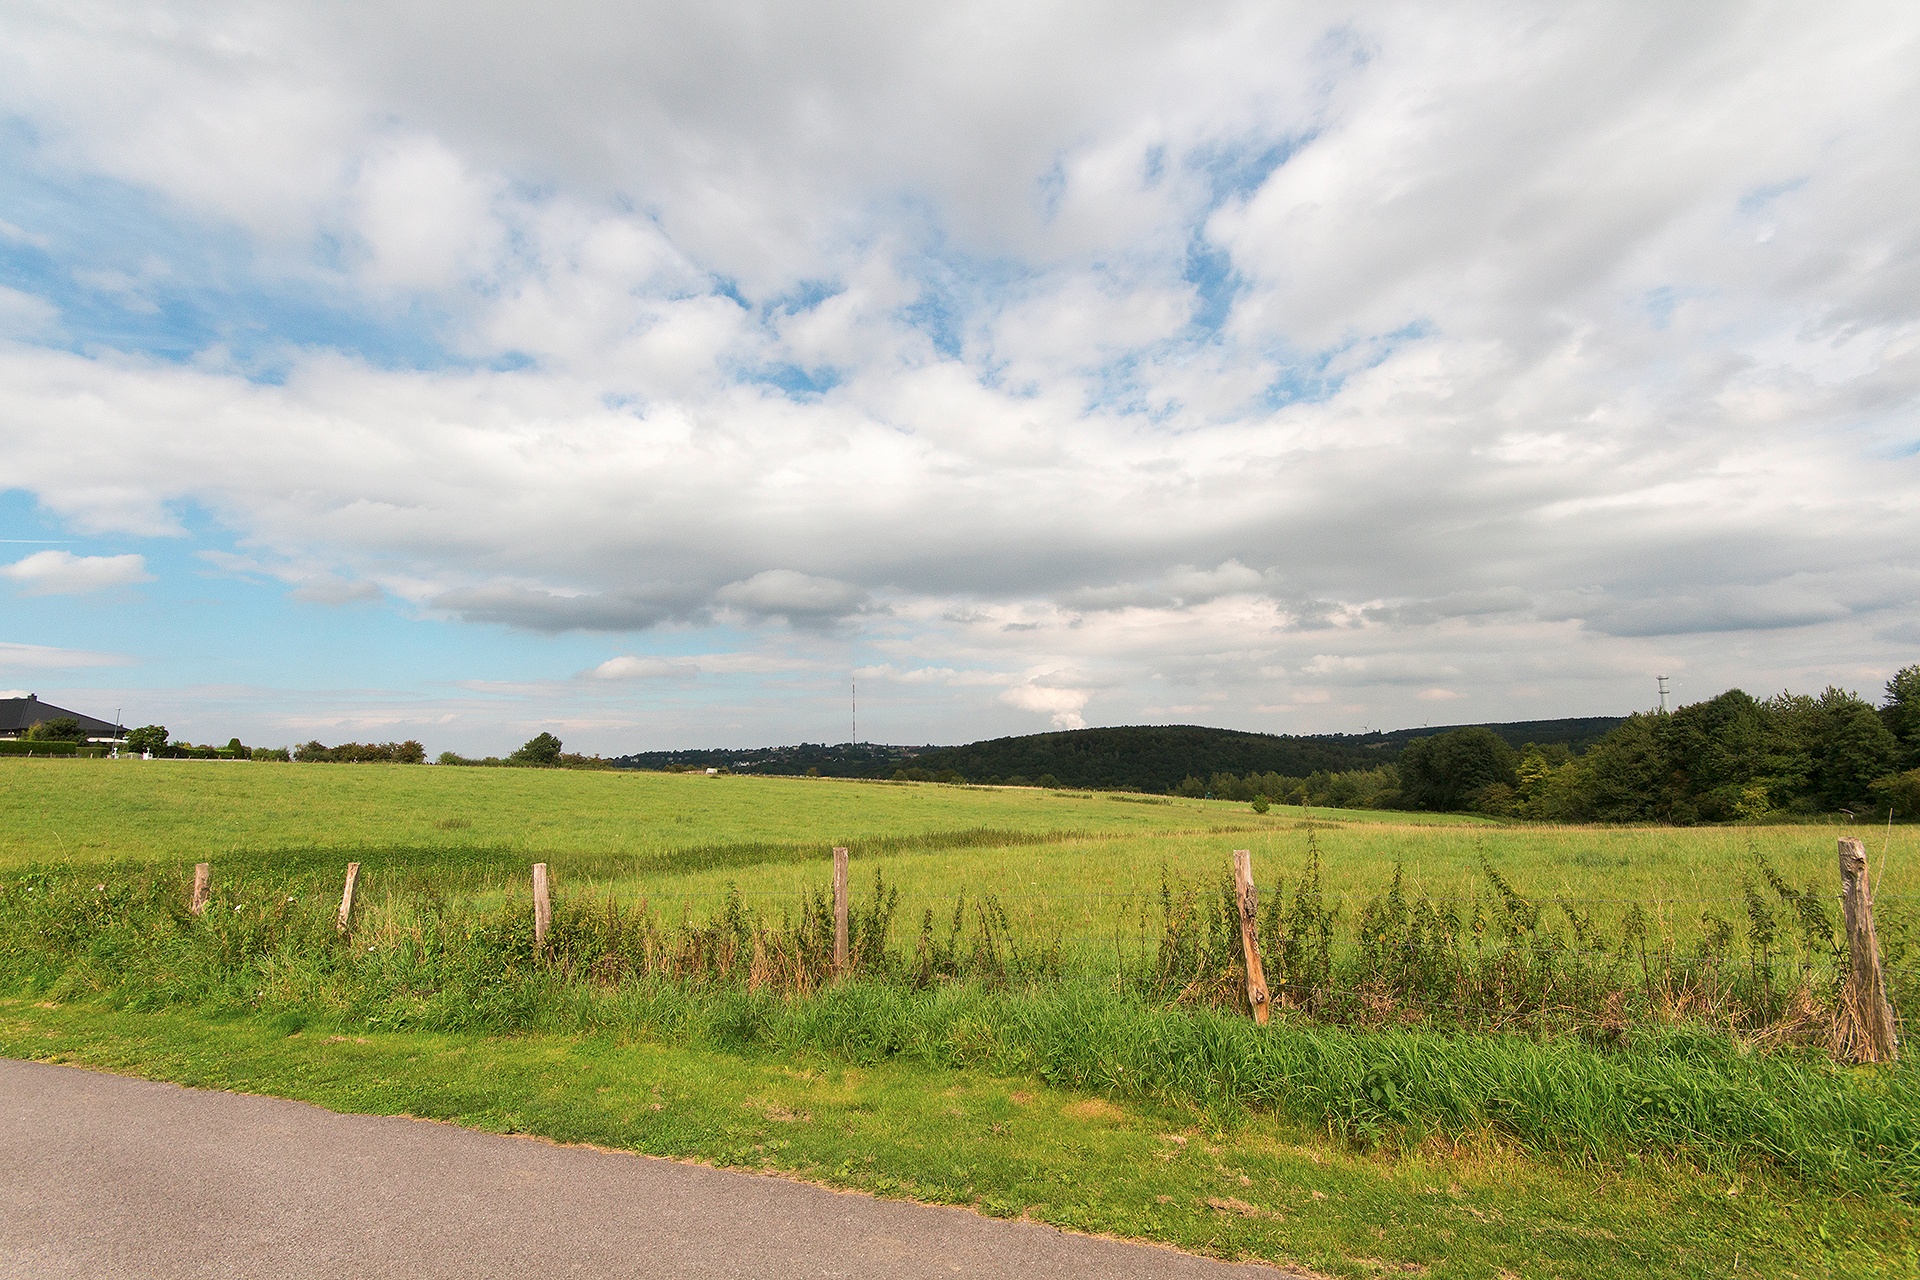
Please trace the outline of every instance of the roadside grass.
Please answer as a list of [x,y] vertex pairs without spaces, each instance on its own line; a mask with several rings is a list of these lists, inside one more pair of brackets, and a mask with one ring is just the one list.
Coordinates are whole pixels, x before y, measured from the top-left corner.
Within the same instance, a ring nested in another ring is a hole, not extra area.
[[[0,879],[0,990],[58,1002],[102,996],[134,1011],[225,1010],[369,1030],[641,1037],[676,1044],[1020,1075],[1129,1100],[1281,1114],[1363,1147],[1494,1134],[1544,1159],[1622,1167],[1666,1157],[1727,1177],[1758,1170],[1842,1194],[1874,1191],[1920,1204],[1920,1073],[1909,1063],[1885,1070],[1848,1069],[1774,1034],[1775,1014],[1761,1007],[1759,1029],[1783,1047],[1761,1052],[1700,1018],[1663,1013],[1660,993],[1595,984],[1522,939],[1485,958],[1450,1027],[1436,1004],[1411,1021],[1372,1017],[1369,1001],[1388,991],[1347,966],[1329,972],[1329,999],[1360,998],[1354,1009],[1282,1010],[1263,1028],[1235,1008],[1234,946],[1217,923],[1189,945],[1170,931],[1151,971],[1113,983],[1062,969],[982,933],[931,943],[943,956],[882,946],[881,899],[856,900],[850,919],[855,978],[832,983],[832,913],[817,895],[803,919],[756,923],[736,903],[714,916],[673,926],[654,917],[565,907],[540,950],[523,902],[482,914],[425,891],[366,914],[341,935],[325,888],[278,879],[224,885],[201,916],[188,913],[177,880],[94,869],[13,873]],[[1739,992],[1716,987],[1724,1011],[1746,1017]]]
[[631,1034],[544,1034],[510,1037],[349,1029],[295,1015],[223,1017],[182,1010],[135,1015],[100,1005],[0,998],[0,1052],[210,1087],[298,1098],[340,1111],[396,1114],[791,1176],[882,1196],[966,1205],[992,1216],[1031,1218],[1066,1229],[1152,1240],[1223,1258],[1260,1259],[1341,1278],[1417,1272],[1441,1279],[1702,1276],[1834,1277],[1920,1275],[1920,1235],[1911,1206],[1873,1195],[1809,1196],[1801,1185],[1752,1174],[1716,1175],[1652,1157],[1637,1167],[1580,1169],[1533,1161],[1493,1134],[1361,1153],[1285,1116],[1114,1098],[981,1071],[948,1072],[901,1060],[859,1065],[808,1051],[721,1050]]

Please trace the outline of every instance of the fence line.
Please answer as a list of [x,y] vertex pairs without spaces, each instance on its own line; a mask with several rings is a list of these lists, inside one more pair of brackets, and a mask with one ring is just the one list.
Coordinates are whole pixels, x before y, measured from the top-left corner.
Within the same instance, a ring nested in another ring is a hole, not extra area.
[[[512,943],[521,957],[570,977],[616,978],[625,973],[733,977],[802,991],[856,974],[905,976],[916,982],[983,976],[1036,983],[1097,973],[1171,999],[1236,1007],[1261,1020],[1272,1005],[1367,1022],[1395,1009],[1467,1016],[1497,1026],[1574,1011],[1604,1027],[1620,1020],[1619,1001],[1711,1012],[1718,1021],[1763,1028],[1789,1016],[1806,1023],[1809,991],[1830,1011],[1846,1056],[1885,1061],[1897,1051],[1898,1010],[1920,999],[1920,923],[1897,911],[1876,925],[1861,842],[1841,841],[1842,893],[1793,888],[1762,863],[1762,880],[1740,896],[1636,899],[1521,894],[1487,865],[1488,888],[1469,896],[1425,894],[1396,875],[1386,892],[1325,891],[1321,851],[1311,837],[1301,871],[1261,884],[1249,850],[1237,850],[1211,874],[1122,890],[1063,891],[1031,885],[999,891],[903,892],[876,875],[872,889],[857,895],[858,868],[845,845],[833,848],[830,879],[785,890],[624,891],[587,877],[573,893],[541,863],[532,865],[533,912],[527,919],[524,878],[496,904],[473,909],[462,929]],[[446,904],[419,876],[402,874],[396,904],[416,890],[428,907],[417,915],[368,912],[361,863],[349,864],[334,927],[341,933],[423,943],[446,926]],[[276,909],[245,877],[219,876],[197,863],[187,904],[198,930],[248,927],[226,912],[256,901],[263,931]],[[1687,907],[1735,907],[1696,932],[1677,933]],[[1631,907],[1622,919],[1590,921],[1584,907]],[[287,897],[275,919],[300,918]],[[1888,894],[1880,902],[1897,904],[1916,895]]]

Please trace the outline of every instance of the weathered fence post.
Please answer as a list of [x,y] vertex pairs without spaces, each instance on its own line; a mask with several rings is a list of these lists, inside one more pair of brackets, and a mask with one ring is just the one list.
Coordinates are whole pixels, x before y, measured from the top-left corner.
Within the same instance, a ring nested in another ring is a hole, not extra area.
[[1842,1045],[1855,1059],[1870,1062],[1891,1062],[1897,1057],[1894,1016],[1888,1000],[1873,918],[1865,843],[1852,837],[1838,840],[1838,856],[1842,882],[1844,919],[1847,937],[1850,970],[1842,992]]
[[1260,954],[1257,935],[1257,893],[1251,869],[1250,850],[1235,850],[1234,855],[1234,869],[1240,927],[1250,1004],[1257,1024],[1266,1025],[1269,1018],[1269,995]]
[[848,848],[844,847],[833,847],[833,887],[835,932],[834,945],[834,973],[837,979],[847,973],[849,958]]
[[348,864],[337,922],[337,931],[344,933],[348,930],[357,886],[357,881],[361,864],[354,862]]
[[196,865],[190,907],[192,913],[198,915],[204,913],[210,901],[210,892],[211,872],[209,863],[201,862]]
[[532,877],[534,908],[535,942],[537,951],[544,948],[551,924],[552,914],[549,887],[548,863],[533,863]]

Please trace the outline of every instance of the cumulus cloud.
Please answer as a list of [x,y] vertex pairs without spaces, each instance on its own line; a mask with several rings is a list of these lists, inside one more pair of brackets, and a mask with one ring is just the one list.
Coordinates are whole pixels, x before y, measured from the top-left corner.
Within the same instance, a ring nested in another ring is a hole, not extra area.
[[867,593],[853,584],[785,569],[771,569],[720,587],[714,596],[721,605],[753,617],[781,618],[799,625],[817,625],[842,619],[864,607]]
[[[1907,660],[1920,563],[1920,245],[1900,157],[1920,144],[1920,90],[1908,65],[1920,18],[1906,8],[1712,5],[1645,11],[1229,2],[1203,9],[1063,2],[993,16],[859,4],[790,14],[755,6],[495,8],[484,21],[423,0],[364,16],[322,6],[181,6],[153,23],[23,5],[0,17],[0,108],[31,125],[35,170],[107,181],[189,221],[112,261],[66,260],[58,226],[0,228],[128,310],[231,293],[220,339],[256,324],[253,298],[285,295],[264,369],[188,333],[143,347],[115,328],[54,339],[82,322],[24,280],[1,301],[0,475],[79,531],[191,537],[187,510],[207,511],[302,601],[368,603],[543,636],[719,627],[776,639],[719,674],[745,681],[859,668],[900,693],[990,714],[1082,719],[1094,687],[1104,714],[1212,706],[1298,728],[1421,710],[1422,690],[1453,690],[1493,714],[1597,708],[1653,668],[1722,664],[1729,682],[1858,679]],[[606,690],[694,660],[632,652],[577,684]],[[235,286],[178,246],[197,228],[205,246],[243,240]],[[1070,690],[1031,673],[1073,670]]]
[[1062,594],[1062,602],[1074,608],[1094,610],[1135,607],[1160,608],[1202,604],[1226,595],[1260,592],[1270,584],[1268,575],[1231,559],[1210,570],[1201,570],[1188,565],[1175,565],[1156,581],[1080,589]]
[[154,581],[146,571],[144,557],[136,554],[112,556],[77,556],[67,551],[47,550],[30,555],[12,564],[0,566],[0,575],[22,585],[21,590],[30,595],[73,595]]
[[698,664],[676,662],[661,658],[623,655],[603,662],[585,674],[594,679],[611,680],[689,679],[700,673]]
[[1047,715],[1054,729],[1075,729],[1087,727],[1083,713],[1090,695],[1085,690],[1030,683],[1024,683],[1004,690],[999,696],[1000,701],[1022,710]]
[[493,623],[532,631],[555,632],[575,630],[621,632],[649,629],[674,616],[673,603],[658,593],[642,590],[573,593],[503,584],[449,590],[435,595],[429,601],[432,607],[470,622]]

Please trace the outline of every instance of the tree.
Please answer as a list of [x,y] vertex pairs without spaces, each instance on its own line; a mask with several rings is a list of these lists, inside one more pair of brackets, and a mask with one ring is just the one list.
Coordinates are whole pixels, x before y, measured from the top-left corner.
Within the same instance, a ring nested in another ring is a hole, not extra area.
[[1879,713],[1886,727],[1898,742],[1902,755],[1902,763],[1909,768],[1920,766],[1920,665],[1910,665],[1899,670],[1885,686],[1886,699]]
[[[1517,752],[1505,741],[1485,727],[1470,727],[1411,741],[1402,752],[1398,766],[1402,794],[1414,807],[1442,811],[1461,810],[1485,798],[1510,798],[1516,782]],[[1508,789],[1503,794],[1489,791],[1496,786]]]
[[126,743],[128,750],[138,754],[150,754],[157,757],[164,756],[168,750],[168,729],[162,725],[148,725],[131,731],[127,734]]
[[1584,805],[1599,820],[1613,822],[1636,822],[1667,817],[1669,772],[1659,730],[1669,718],[1665,716],[1636,713],[1603,737],[1583,756],[1586,790]]
[[1817,701],[1818,735],[1814,743],[1810,797],[1820,810],[1828,812],[1868,804],[1873,782],[1892,773],[1901,757],[1899,742],[1868,703],[1852,694],[1830,686]]
[[1795,716],[1813,716],[1814,700],[1783,695],[1763,704],[1737,688],[1677,710],[1658,729],[1668,775],[1664,816],[1673,821],[1726,820],[1756,812],[1756,786],[1764,794],[1764,806],[1781,807],[1803,792],[1813,764],[1809,730],[1795,728]]
[[1912,817],[1920,813],[1920,767],[1904,773],[1881,778],[1872,785],[1872,795],[1877,804],[1891,809],[1906,817]]
[[556,765],[562,752],[562,741],[550,733],[544,731],[528,741],[508,758],[518,764],[548,767]]
[[25,736],[28,740],[42,742],[84,742],[86,736],[77,719],[72,717],[58,717],[36,723],[29,728]]

